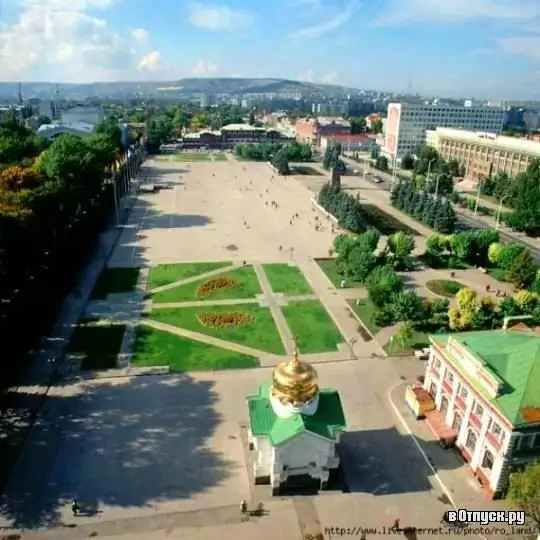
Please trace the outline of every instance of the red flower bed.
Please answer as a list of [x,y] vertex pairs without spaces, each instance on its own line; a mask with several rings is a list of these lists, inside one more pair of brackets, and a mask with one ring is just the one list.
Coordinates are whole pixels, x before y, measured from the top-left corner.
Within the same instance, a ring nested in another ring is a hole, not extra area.
[[249,313],[241,312],[203,312],[196,315],[196,317],[199,323],[206,327],[213,328],[223,328],[240,327],[248,325],[255,321],[255,317]]
[[229,289],[240,286],[242,282],[238,280],[229,278],[222,277],[210,280],[203,283],[199,286],[196,292],[197,296],[210,296],[216,293],[218,290]]

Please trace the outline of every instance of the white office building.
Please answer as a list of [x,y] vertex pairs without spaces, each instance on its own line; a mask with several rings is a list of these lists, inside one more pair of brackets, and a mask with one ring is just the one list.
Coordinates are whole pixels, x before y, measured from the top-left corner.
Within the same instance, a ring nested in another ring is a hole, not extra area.
[[495,107],[467,106],[449,106],[441,104],[425,104],[392,103],[388,104],[388,112],[385,133],[385,143],[381,153],[390,159],[399,161],[406,154],[415,153],[420,146],[426,142],[426,130],[434,130],[438,127],[448,127],[474,131],[484,131],[497,134],[501,133],[505,122],[506,114],[503,108]]

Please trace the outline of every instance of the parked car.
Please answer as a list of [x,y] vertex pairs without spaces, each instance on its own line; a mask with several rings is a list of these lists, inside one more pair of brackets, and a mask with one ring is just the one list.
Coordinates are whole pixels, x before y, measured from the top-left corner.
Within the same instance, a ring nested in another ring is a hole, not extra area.
[[430,353],[430,349],[431,348],[428,347],[416,350],[415,349],[414,355],[417,359],[422,360],[427,360],[429,357]]
[[373,182],[376,183],[381,183],[382,181],[383,180],[379,177],[375,176],[373,176]]

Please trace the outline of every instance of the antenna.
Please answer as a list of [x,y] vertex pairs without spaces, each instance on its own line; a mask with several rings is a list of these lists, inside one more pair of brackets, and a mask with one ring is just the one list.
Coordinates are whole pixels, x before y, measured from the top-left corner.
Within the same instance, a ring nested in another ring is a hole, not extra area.
[[18,82],[18,95],[17,93],[19,104],[22,105],[23,105],[22,88],[22,83],[20,82]]

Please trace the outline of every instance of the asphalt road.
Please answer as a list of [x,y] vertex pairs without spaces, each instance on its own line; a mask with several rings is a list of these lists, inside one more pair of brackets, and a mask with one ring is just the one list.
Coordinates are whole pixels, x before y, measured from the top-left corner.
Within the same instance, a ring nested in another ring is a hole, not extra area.
[[[532,239],[525,241],[517,235],[510,234],[501,230],[500,235],[501,240],[508,242],[516,242],[525,246],[531,253],[538,263],[540,261],[540,244],[538,247],[531,245],[534,240]],[[456,210],[456,214],[458,221],[457,225],[459,229],[480,229],[488,227],[485,223],[463,212]],[[375,177],[379,177],[382,181],[378,183],[372,181],[374,186],[384,191],[390,191],[391,185],[392,175],[383,171],[373,169],[369,170],[370,175],[367,179]],[[361,164],[357,163],[345,157],[346,164],[353,170],[358,170],[358,176],[363,176],[363,168]]]

